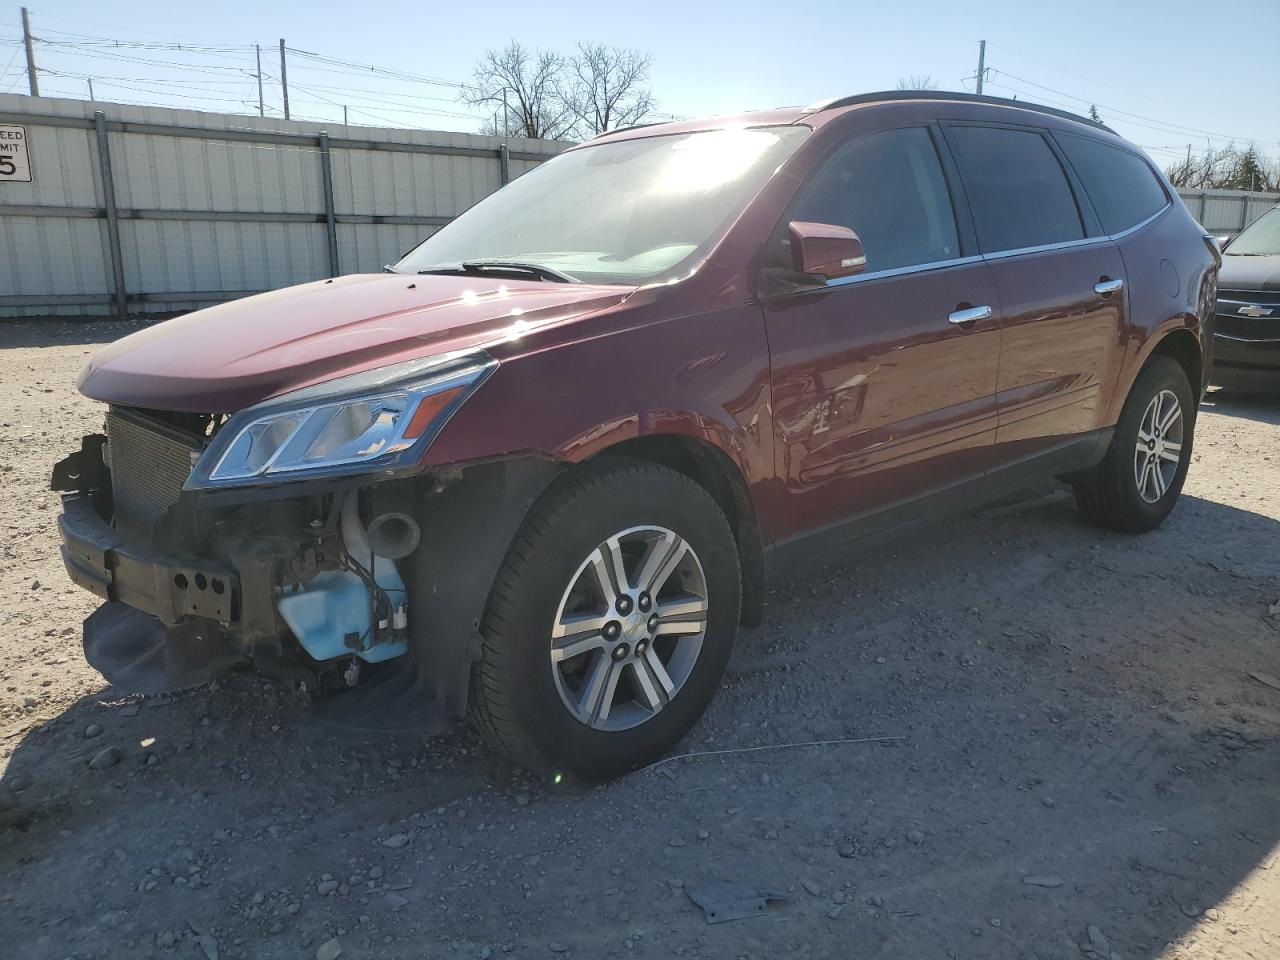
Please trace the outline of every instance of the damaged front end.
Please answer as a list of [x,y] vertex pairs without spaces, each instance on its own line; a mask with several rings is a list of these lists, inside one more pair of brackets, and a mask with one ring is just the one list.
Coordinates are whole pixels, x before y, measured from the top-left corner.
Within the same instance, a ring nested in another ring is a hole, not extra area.
[[487,356],[470,354],[386,368],[285,395],[229,416],[164,411],[113,404],[106,410],[105,433],[85,437],[81,449],[55,466],[51,487],[64,493],[59,525],[65,566],[72,580],[107,601],[84,622],[84,649],[89,662],[121,691],[153,694],[204,683],[241,664],[319,690],[354,685],[363,665],[394,660],[408,651],[411,613],[408,572],[421,537],[417,511],[439,485],[424,481],[420,455],[448,417],[493,367]]

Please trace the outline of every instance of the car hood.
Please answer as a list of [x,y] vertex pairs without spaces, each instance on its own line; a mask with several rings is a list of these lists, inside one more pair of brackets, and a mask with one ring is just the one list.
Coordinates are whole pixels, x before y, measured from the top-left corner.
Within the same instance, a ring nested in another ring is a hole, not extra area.
[[128,336],[100,350],[80,373],[76,384],[84,395],[107,402],[169,410],[225,414],[301,387],[391,363],[496,344],[536,328],[568,322],[623,301],[635,288],[459,276],[380,274],[360,274],[300,285],[201,310]]
[[1229,249],[1223,260],[1219,275],[1219,289],[1273,291],[1280,290],[1280,255],[1249,256],[1243,255],[1231,255]]

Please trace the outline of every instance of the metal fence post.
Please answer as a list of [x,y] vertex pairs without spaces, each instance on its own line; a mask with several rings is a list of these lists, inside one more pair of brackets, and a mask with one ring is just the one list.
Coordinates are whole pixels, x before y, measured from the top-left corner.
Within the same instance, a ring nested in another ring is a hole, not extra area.
[[510,153],[508,144],[504,143],[499,146],[500,180],[501,185],[504,186],[510,182]]
[[94,116],[99,164],[107,226],[109,264],[113,279],[113,294],[117,313],[121,316],[128,316],[128,311],[118,214],[116,205],[105,115],[103,111],[96,111]]
[[321,131],[318,135],[320,149],[322,178],[328,246],[330,276],[338,276],[340,272],[339,263],[333,187],[331,153],[327,131]]

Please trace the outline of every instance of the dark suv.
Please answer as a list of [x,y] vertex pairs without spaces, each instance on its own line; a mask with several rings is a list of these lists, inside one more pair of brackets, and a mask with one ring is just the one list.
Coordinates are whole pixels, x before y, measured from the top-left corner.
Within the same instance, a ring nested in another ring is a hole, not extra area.
[[1280,204],[1268,211],[1225,246],[1217,305],[1213,382],[1225,388],[1272,394],[1280,394],[1280,208]]
[[739,625],[759,622],[768,584],[839,556],[849,546],[1044,477],[1069,478],[1085,515],[1114,531],[1153,529],[1175,505],[1189,464],[1197,404],[1209,371],[1218,251],[1144,154],[1099,124],[1050,109],[977,96],[910,94],[863,95],[810,106],[612,132],[562,154],[474,207],[380,274],[337,277],[212,308],[138,332],[98,352],[77,381],[83,394],[105,402],[105,429],[55,469],[66,565],[72,579],[108,600],[85,623],[87,658],[116,685],[145,692],[193,684],[237,665],[304,681],[311,690],[365,684],[403,663],[459,718],[468,713],[501,751],[530,768],[604,778],[658,757],[687,732],[716,692]]

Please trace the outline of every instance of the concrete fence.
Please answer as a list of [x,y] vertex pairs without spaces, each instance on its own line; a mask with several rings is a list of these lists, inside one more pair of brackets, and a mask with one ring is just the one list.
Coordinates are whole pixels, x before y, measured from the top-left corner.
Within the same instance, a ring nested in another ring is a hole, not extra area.
[[115,315],[188,310],[261,291],[344,273],[378,270],[470,206],[564,148],[565,143],[520,139],[504,145],[498,138],[443,132],[327,125],[223,114],[0,94],[0,316]]

